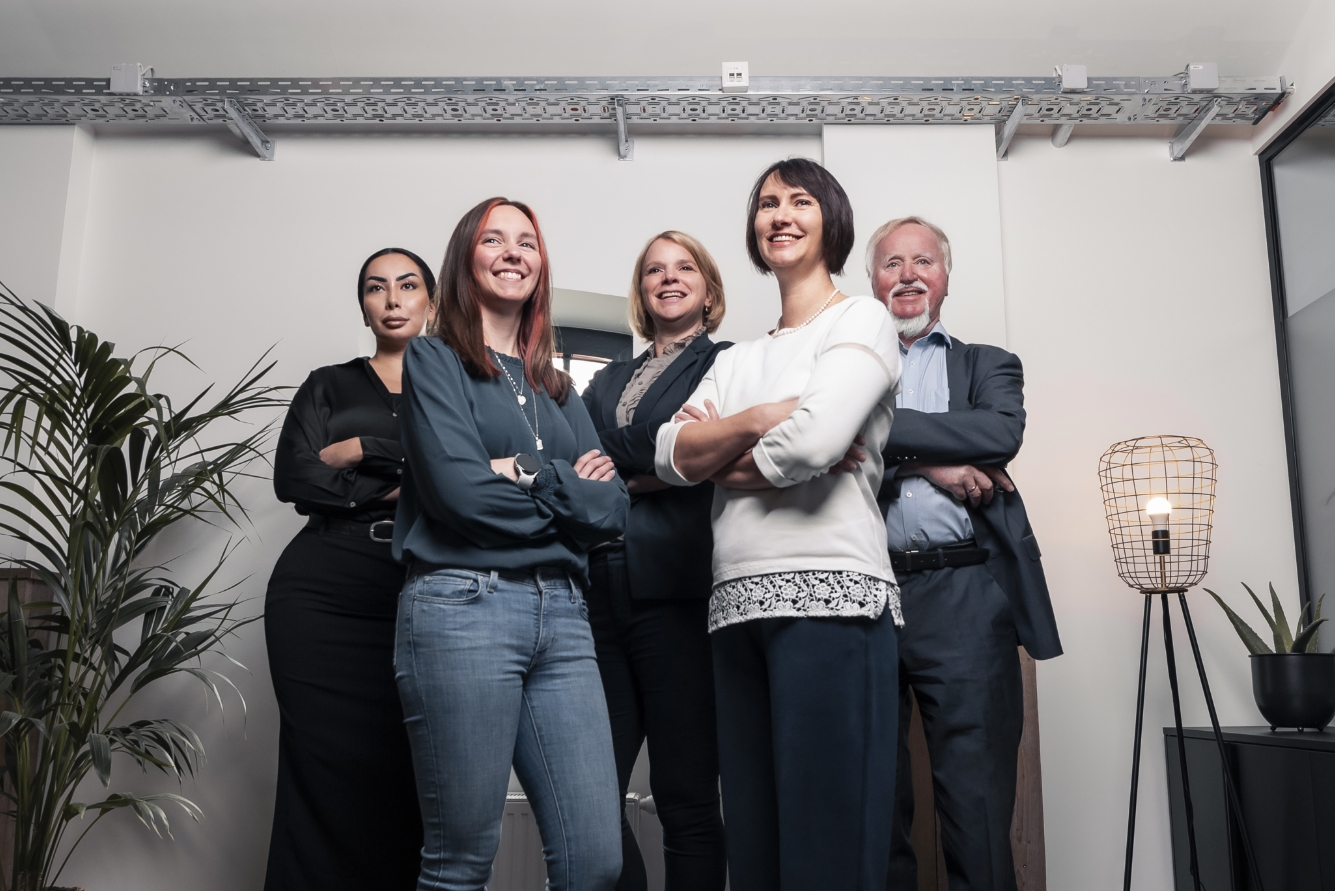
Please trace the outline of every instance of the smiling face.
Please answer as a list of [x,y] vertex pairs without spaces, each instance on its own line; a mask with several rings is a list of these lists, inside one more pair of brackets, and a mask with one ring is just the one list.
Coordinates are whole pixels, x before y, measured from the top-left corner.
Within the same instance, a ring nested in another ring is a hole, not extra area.
[[[941,306],[948,292],[949,274],[944,264],[941,245],[933,231],[914,223],[908,223],[897,228],[882,239],[875,253],[872,282],[874,294],[892,313],[901,334],[915,336],[930,329],[938,321]],[[910,329],[921,325],[921,330],[914,332]]]
[[473,253],[472,268],[473,277],[480,287],[480,298],[491,304],[494,310],[508,314],[518,311],[535,292],[542,269],[542,261],[535,227],[523,212],[511,205],[499,205],[490,211],[480,227]]
[[378,257],[368,265],[362,286],[364,323],[372,329],[378,343],[403,345],[421,332],[432,312],[431,297],[415,261],[402,254],[390,253]]
[[754,229],[760,253],[766,264],[773,271],[797,269],[815,263],[823,263],[822,250],[823,217],[820,206],[814,197],[803,188],[788,185],[776,174],[770,174],[759,191]]
[[655,330],[661,333],[675,332],[690,333],[702,324],[704,311],[710,300],[705,279],[695,258],[685,247],[667,239],[658,239],[648,249],[641,272],[640,292],[644,307],[655,323]]

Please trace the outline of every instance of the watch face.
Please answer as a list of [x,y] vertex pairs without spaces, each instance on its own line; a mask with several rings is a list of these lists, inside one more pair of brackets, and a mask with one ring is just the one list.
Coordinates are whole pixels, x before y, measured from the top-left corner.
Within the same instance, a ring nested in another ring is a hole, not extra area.
[[541,470],[541,464],[533,455],[522,453],[515,456],[515,465],[518,470],[525,475],[535,475]]

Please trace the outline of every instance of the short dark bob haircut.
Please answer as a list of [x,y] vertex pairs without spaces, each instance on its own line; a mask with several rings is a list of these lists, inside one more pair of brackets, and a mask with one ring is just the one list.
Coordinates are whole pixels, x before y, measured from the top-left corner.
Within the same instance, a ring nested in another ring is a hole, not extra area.
[[434,300],[436,288],[436,277],[424,260],[414,253],[406,249],[394,247],[389,247],[377,251],[368,257],[362,265],[358,275],[357,286],[357,299],[364,314],[365,285],[369,267],[376,259],[389,254],[398,254],[407,258],[417,266],[425,288],[429,297]]
[[746,235],[747,252],[754,266],[762,273],[772,273],[760,251],[755,228],[761,189],[768,178],[774,174],[788,186],[803,189],[817,201],[822,213],[822,244],[824,261],[830,275],[841,275],[854,243],[854,225],[851,204],[842,186],[823,166],[810,159],[797,157],[775,162],[758,177],[750,194]]

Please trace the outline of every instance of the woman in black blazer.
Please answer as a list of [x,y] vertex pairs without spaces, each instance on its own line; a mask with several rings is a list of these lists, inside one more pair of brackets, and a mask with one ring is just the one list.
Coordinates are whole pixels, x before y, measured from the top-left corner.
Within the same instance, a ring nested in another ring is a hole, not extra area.
[[[583,396],[602,443],[631,492],[632,504],[625,537],[591,553],[588,608],[612,729],[620,790],[623,799],[642,743],[648,737],[652,791],[663,830],[667,891],[723,891],[726,879],[726,859],[718,787],[718,764],[711,650],[707,632],[707,611],[712,582],[711,483],[685,488],[668,487],[653,474],[657,429],[675,414],[728,343],[715,343],[707,336],[718,328],[725,310],[722,282],[715,262],[699,242],[684,233],[669,230],[651,238],[636,262],[630,295],[630,321],[637,334],[652,345],[637,358],[612,362],[595,375]],[[623,870],[617,891],[644,891],[647,877],[637,843],[622,814]]]

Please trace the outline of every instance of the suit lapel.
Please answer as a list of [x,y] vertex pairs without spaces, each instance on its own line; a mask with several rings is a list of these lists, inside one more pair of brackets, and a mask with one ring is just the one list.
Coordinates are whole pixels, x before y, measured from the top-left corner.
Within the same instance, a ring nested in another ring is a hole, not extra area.
[[606,398],[601,399],[602,429],[609,430],[617,430],[616,407],[622,394],[634,373],[647,359],[649,354],[647,350],[636,359],[624,362],[622,366],[608,382],[607,387]]
[[700,360],[702,354],[712,347],[712,343],[706,334],[701,334],[663,371],[646,392],[637,406],[632,419],[634,423],[642,422],[649,417],[657,403],[677,379],[694,367]]
[[950,393],[948,407],[948,411],[967,411],[972,407],[969,398],[971,386],[970,376],[965,356],[968,345],[956,338],[946,352],[948,386]]

